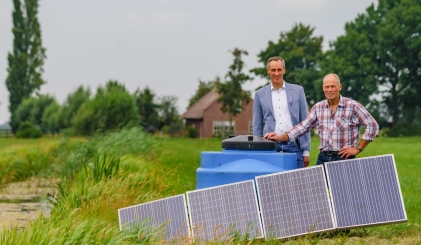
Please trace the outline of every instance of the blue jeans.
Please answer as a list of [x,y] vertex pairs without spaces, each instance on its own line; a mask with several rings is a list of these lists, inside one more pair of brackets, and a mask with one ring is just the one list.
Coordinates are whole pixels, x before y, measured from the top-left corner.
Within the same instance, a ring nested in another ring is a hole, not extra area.
[[354,156],[350,157],[346,159],[345,158],[341,158],[338,154],[333,154],[329,155],[324,153],[325,152],[320,152],[318,156],[317,162],[316,165],[321,165],[325,163],[326,162],[335,161],[351,159],[357,158]]
[[297,140],[295,143],[287,144],[289,143],[277,143],[277,147],[276,151],[279,152],[292,153],[296,153],[297,159],[297,168],[304,168],[303,156],[302,155],[303,153]]

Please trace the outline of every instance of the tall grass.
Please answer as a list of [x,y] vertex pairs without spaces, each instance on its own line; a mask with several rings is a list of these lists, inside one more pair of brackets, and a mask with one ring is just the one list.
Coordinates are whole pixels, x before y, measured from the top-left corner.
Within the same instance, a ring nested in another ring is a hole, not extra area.
[[94,160],[88,164],[86,163],[85,162],[84,168],[86,176],[96,182],[98,182],[104,179],[110,178],[111,177],[117,175],[119,169],[120,163],[120,158],[116,155],[112,153],[108,154],[105,152],[99,152],[94,158]]
[[[0,232],[0,244],[163,244],[168,242],[134,232],[123,232],[119,231],[118,209],[194,190],[196,183],[196,170],[200,164],[200,152],[205,151],[221,151],[221,139],[153,138],[135,127],[103,135],[97,136],[87,140],[77,139],[56,140],[48,147],[33,148],[43,153],[29,154],[28,150],[22,150],[18,144],[0,151],[0,159],[9,158],[13,163],[0,162],[7,166],[15,164],[20,159],[26,159],[30,154],[35,161],[39,155],[42,168],[52,176],[62,179],[57,192],[51,194],[51,200],[54,205],[49,219],[41,217],[23,230],[9,229]],[[318,235],[310,234],[306,236],[280,241],[274,239],[262,240],[251,240],[234,233],[231,238],[222,242],[215,241],[205,242],[181,241],[187,244],[275,244],[281,243],[288,244],[421,244],[420,234],[421,204],[420,198],[421,186],[419,174],[421,169],[420,164],[421,137],[392,139],[386,138],[377,138],[359,157],[394,153],[408,217],[408,223],[356,229],[345,235],[341,233],[329,233]],[[313,138],[311,157],[313,165],[317,156],[318,138]],[[9,154],[11,150],[18,150],[16,158]],[[107,166],[107,159],[113,158],[114,163]],[[44,154],[49,156],[49,160],[43,159]]]

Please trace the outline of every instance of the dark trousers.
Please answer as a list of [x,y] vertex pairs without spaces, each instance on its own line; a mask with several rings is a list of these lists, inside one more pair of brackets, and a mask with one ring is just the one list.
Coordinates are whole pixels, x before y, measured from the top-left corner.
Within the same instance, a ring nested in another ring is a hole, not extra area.
[[346,159],[345,158],[341,158],[338,154],[338,152],[320,152],[318,156],[317,162],[316,165],[321,165],[325,163],[326,162],[337,161],[342,160],[353,159],[357,157],[353,156]]
[[292,153],[296,153],[297,159],[297,168],[304,168],[303,156],[302,155],[303,153],[301,149],[300,150],[300,145],[297,140],[295,143],[287,143],[283,142],[281,143],[277,143],[277,147],[276,151],[279,152]]

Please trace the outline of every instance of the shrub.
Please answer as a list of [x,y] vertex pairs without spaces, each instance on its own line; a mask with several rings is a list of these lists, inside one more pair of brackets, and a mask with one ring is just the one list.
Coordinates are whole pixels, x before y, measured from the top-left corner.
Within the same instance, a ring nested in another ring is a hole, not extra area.
[[420,128],[415,125],[407,125],[399,124],[391,128],[383,128],[381,131],[381,136],[390,137],[406,137],[410,136],[421,135],[421,128]]
[[197,129],[193,126],[189,126],[188,129],[188,137],[191,138],[196,138],[197,136]]
[[18,138],[37,138],[42,137],[43,133],[37,127],[31,123],[27,121],[20,123],[16,136]]
[[41,125],[43,115],[45,110],[49,105],[55,101],[55,99],[49,95],[38,95],[40,96],[30,98],[23,100],[16,110],[13,115],[13,120],[16,124],[16,125],[12,123],[13,132],[17,132],[18,127],[23,121],[28,121],[36,125]]

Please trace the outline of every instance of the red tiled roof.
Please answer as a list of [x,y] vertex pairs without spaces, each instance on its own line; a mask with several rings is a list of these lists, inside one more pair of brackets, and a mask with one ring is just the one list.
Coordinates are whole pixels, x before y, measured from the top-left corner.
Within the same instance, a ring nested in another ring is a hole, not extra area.
[[219,96],[215,89],[212,89],[212,90],[201,98],[194,104],[183,114],[180,117],[184,119],[202,119],[204,115],[204,110],[214,103],[218,98]]

